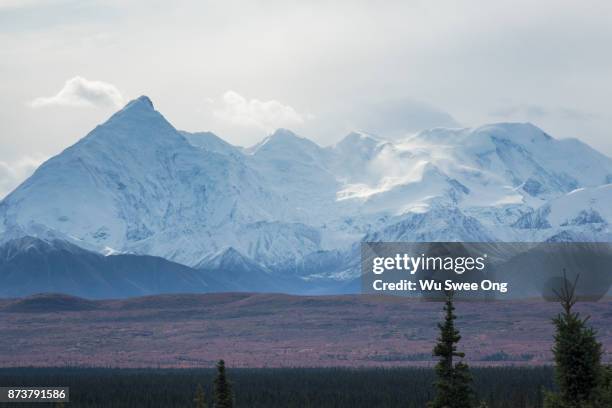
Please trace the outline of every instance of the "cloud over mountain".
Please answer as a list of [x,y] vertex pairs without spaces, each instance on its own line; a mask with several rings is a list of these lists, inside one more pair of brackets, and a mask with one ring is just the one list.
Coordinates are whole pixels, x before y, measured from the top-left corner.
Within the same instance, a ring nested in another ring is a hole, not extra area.
[[115,85],[100,81],[91,81],[79,76],[75,76],[65,82],[64,86],[56,95],[48,97],[38,97],[31,102],[32,107],[37,108],[51,106],[101,107],[120,107],[123,102],[123,97]]
[[277,128],[294,126],[303,124],[309,115],[299,113],[292,107],[275,100],[262,101],[258,99],[248,99],[234,91],[230,90],[223,94],[221,101],[218,105],[213,100],[213,114],[217,118],[235,125],[246,127],[252,127],[269,132]]
[[0,161],[0,200],[13,189],[22,181],[31,175],[34,171],[43,161],[40,157],[30,156],[25,156],[14,162],[10,162]]

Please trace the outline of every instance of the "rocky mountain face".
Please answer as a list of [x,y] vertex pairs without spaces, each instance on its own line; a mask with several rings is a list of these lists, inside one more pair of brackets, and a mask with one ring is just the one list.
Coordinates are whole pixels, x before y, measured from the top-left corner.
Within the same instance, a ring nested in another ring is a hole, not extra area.
[[[431,129],[392,143],[364,133],[351,133],[334,146],[324,147],[282,128],[252,147],[235,147],[210,132],[192,133],[176,130],[144,96],[134,100],[71,147],[44,163],[34,174],[0,202],[0,242],[6,246],[26,236],[56,245],[61,241],[95,254],[127,254],[156,257],[208,273],[204,278],[225,280],[225,288],[266,290],[269,281],[271,290],[305,292],[338,286],[358,275],[358,250],[360,241],[612,241],[612,160],[576,139],[557,140],[530,124],[504,123],[466,129]],[[290,280],[277,287],[271,284],[280,277]]]

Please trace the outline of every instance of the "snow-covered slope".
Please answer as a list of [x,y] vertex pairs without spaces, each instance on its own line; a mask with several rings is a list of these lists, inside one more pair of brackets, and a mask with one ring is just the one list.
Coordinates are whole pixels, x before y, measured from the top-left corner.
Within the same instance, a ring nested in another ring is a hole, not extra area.
[[339,184],[334,175],[328,169],[330,152],[307,139],[298,136],[286,129],[279,129],[261,142],[245,151],[245,161],[258,172],[268,187],[289,209],[289,213],[280,215],[286,219],[302,223],[310,223],[314,220],[318,223],[323,223],[333,218],[338,210],[335,197]]
[[221,250],[216,253],[208,255],[195,267],[202,272],[203,279],[214,281],[221,281],[226,291],[249,291],[272,292],[291,292],[296,290],[298,281],[287,275],[283,280],[274,275],[264,266],[245,256],[235,249],[230,247]]
[[596,187],[579,188],[569,193],[553,199],[531,212],[527,213],[517,220],[513,227],[534,231],[537,238],[545,240],[598,241],[612,241],[612,231],[609,227],[612,223],[612,183]]
[[192,133],[176,130],[144,96],[133,101],[70,148],[43,164],[32,176],[0,203],[0,242],[26,235],[61,239],[100,253],[132,253],[160,256],[173,261],[214,271],[213,259],[236,269],[252,269],[254,276],[263,273],[300,275],[307,281],[310,277],[349,278],[356,244],[362,240],[403,241],[448,241],[611,240],[612,160],[575,139],[557,140],[530,124],[504,123],[466,129],[431,129],[393,143],[369,134],[351,133],[334,146],[324,147],[282,128],[250,148],[235,147],[210,132]]
[[191,145],[202,149],[206,151],[213,152],[225,155],[238,156],[241,154],[241,149],[226,142],[212,132],[200,132],[192,133],[184,131],[179,131],[181,135],[183,135]]

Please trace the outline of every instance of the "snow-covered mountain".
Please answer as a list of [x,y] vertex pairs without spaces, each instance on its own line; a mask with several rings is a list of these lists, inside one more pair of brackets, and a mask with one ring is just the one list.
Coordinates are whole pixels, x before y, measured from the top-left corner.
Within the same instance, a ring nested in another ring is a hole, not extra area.
[[557,140],[531,124],[506,123],[461,129],[431,129],[392,143],[364,133],[352,133],[333,146],[323,147],[282,128],[252,147],[235,147],[210,132],[191,133],[177,130],[156,110],[145,95],[133,101],[68,149],[44,163],[31,177],[0,202],[0,243],[25,236],[64,241],[101,253],[128,253],[159,256],[185,265],[214,271],[223,264],[242,271],[237,279],[244,279],[243,267],[264,278],[265,274],[298,276],[306,282],[323,279],[337,280],[350,279],[356,272],[353,257],[361,240],[400,241],[479,241],[612,240],[612,160],[576,139]]
[[65,241],[57,240],[45,240],[29,237],[23,237],[6,242],[0,248],[0,297],[17,297],[46,292],[66,293],[91,298],[109,298],[137,296],[166,293],[205,292],[227,290],[227,286],[212,277],[205,276],[200,272],[186,266],[172,262],[159,257],[124,254],[105,256],[95,252],[88,251]]

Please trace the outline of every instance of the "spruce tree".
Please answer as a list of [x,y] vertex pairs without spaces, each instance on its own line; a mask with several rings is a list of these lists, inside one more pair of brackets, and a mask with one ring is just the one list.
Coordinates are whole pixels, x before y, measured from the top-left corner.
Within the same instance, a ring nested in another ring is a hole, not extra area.
[[457,344],[461,338],[459,332],[455,327],[454,323],[456,316],[454,313],[453,296],[452,292],[447,292],[444,309],[445,315],[444,322],[438,324],[440,332],[437,343],[433,350],[433,355],[441,358],[435,368],[437,379],[435,383],[436,393],[434,400],[429,403],[429,408],[471,408],[474,404],[474,394],[471,385],[472,380],[468,365],[461,361],[455,364],[452,362],[454,357],[464,358],[465,354],[461,352],[457,351]]
[[564,311],[552,320],[556,329],[553,350],[555,365],[555,378],[559,389],[558,393],[548,393],[545,400],[545,408],[578,408],[587,407],[596,396],[597,388],[601,383],[602,368],[601,364],[602,346],[596,339],[596,331],[586,325],[589,317],[581,318],[579,313],[571,311],[577,300],[575,292],[578,280],[578,275],[573,284],[567,281],[564,269],[564,283],[562,288],[555,293]]
[[194,397],[195,408],[207,408],[207,405],[205,395],[203,388],[199,383],[196,389],[195,399]]
[[598,386],[593,395],[592,400],[586,408],[612,407],[612,366],[606,366],[602,368],[600,378],[600,382]]
[[224,360],[219,360],[216,366],[217,368],[217,375],[214,381],[214,403],[213,408],[233,408],[233,397],[232,393],[231,386],[227,378],[225,370],[225,365]]

